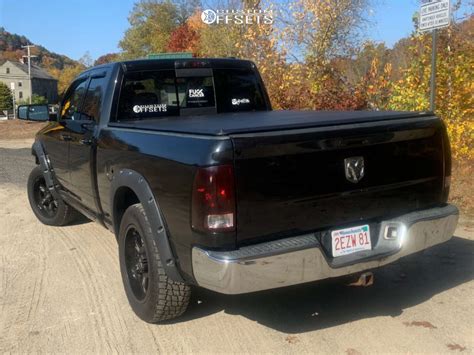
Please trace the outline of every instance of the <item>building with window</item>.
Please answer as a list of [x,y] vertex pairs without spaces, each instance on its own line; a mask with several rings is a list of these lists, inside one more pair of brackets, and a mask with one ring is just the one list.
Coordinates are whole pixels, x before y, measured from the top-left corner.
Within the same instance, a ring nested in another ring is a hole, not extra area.
[[28,101],[30,97],[34,94],[41,96],[46,97],[49,103],[57,103],[58,97],[57,80],[50,75],[43,69],[31,63],[31,79],[28,75],[28,64],[8,60],[0,65],[0,81],[6,84],[10,88],[14,88],[15,101]]

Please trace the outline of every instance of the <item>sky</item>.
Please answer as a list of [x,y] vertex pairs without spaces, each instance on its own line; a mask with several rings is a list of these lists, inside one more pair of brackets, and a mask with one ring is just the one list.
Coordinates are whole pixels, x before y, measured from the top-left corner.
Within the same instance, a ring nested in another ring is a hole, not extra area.
[[[44,0],[40,1],[28,0],[0,0],[0,27],[4,27],[9,32],[24,35],[34,43],[39,44],[53,52],[66,55],[77,60],[88,51],[93,60],[104,54],[119,51],[118,44],[129,24],[127,19],[135,0]],[[383,41],[390,47],[401,38],[410,34],[413,29],[412,20],[413,13],[418,10],[419,0],[374,0],[369,17],[371,24],[366,34],[367,38],[377,41]]]

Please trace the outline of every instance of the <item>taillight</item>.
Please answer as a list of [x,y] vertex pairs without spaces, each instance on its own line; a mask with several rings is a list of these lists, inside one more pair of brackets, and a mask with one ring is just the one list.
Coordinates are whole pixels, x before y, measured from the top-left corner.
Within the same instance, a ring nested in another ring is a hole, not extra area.
[[212,231],[217,232],[231,231],[235,230],[235,206],[234,177],[232,165],[222,165],[197,169],[194,180],[192,198],[192,228],[206,232]]
[[442,188],[443,194],[442,198],[443,202],[447,202],[449,195],[450,188],[451,182],[451,177],[452,163],[451,150],[449,138],[445,124],[443,123],[442,139],[443,155],[443,163],[444,169],[443,173],[444,175],[443,184]]

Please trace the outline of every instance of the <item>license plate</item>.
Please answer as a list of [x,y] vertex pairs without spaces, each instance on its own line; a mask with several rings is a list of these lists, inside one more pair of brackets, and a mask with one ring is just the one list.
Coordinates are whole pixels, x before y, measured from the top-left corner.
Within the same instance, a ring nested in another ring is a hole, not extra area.
[[336,257],[351,254],[359,251],[366,250],[371,250],[371,243],[369,225],[363,225],[354,227],[331,231],[332,243],[332,253],[333,257]]

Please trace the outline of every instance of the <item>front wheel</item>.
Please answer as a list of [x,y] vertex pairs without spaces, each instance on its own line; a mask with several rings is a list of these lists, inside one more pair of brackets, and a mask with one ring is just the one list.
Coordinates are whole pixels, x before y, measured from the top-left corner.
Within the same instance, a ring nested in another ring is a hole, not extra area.
[[68,224],[78,213],[70,206],[65,203],[62,199],[54,197],[48,188],[41,168],[38,164],[30,173],[27,186],[29,203],[35,215],[43,224],[55,226],[62,226]]
[[159,254],[156,239],[142,205],[135,204],[126,209],[121,221],[118,240],[119,244],[119,254],[121,273],[126,294],[131,307],[138,317],[147,322],[154,323],[175,318],[184,313],[189,303],[191,291],[190,286],[183,283],[170,280],[165,273]]

